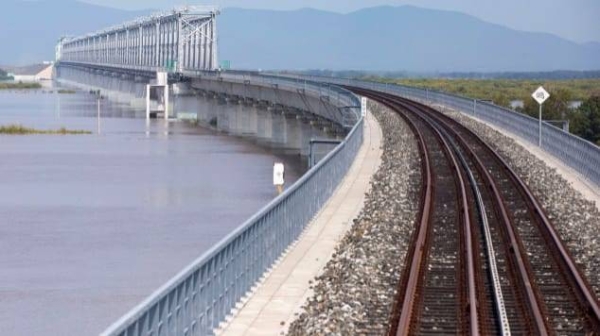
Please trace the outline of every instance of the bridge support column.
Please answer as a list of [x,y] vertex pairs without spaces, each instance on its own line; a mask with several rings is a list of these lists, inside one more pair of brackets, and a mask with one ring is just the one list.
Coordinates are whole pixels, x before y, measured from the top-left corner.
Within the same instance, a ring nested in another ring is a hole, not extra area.
[[164,119],[167,120],[169,119],[169,86],[168,84],[164,86]]
[[[152,114],[151,109],[151,102],[152,88],[157,92],[157,102],[159,103],[162,101],[164,108],[163,107],[164,115],[164,119],[167,120],[169,119],[169,86],[168,84],[167,73],[161,72],[157,72],[156,84],[150,84],[146,86],[146,118],[150,119]],[[162,100],[159,94],[162,90]],[[156,113],[160,112],[157,108]]]
[[150,101],[151,87],[152,86],[148,85],[146,87],[146,119],[149,120],[150,118]]

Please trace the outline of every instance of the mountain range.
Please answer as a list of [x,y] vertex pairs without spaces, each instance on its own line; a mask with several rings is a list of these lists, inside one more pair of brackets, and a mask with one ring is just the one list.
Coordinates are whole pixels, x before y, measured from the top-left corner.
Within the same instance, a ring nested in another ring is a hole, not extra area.
[[[257,10],[229,8],[223,10],[218,18],[219,54],[221,60],[229,60],[234,69],[327,69],[338,70],[351,69],[376,71],[395,70],[422,72],[449,72],[469,71],[478,72],[513,71],[591,70],[600,69],[600,43],[579,44],[550,34],[518,31],[496,24],[492,24],[462,13],[427,9],[409,6],[392,7],[385,6],[364,9],[348,14],[341,14],[311,9],[288,11]],[[0,52],[0,64],[25,64],[53,58],[55,43],[60,36],[84,34],[146,14],[152,11],[127,11],[93,5],[72,0],[44,0],[32,1],[4,0],[0,28],[0,45],[11,46]]]

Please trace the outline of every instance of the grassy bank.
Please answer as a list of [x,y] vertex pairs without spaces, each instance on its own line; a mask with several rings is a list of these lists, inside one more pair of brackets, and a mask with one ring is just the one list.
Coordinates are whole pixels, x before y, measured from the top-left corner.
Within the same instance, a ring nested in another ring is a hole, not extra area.
[[82,134],[91,134],[91,131],[81,130],[69,130],[63,127],[57,130],[41,130],[30,128],[25,127],[17,124],[12,125],[0,126],[0,134],[11,135],[19,135],[42,134],[67,135]]
[[0,90],[15,89],[39,89],[42,87],[41,84],[37,83],[24,83],[20,82],[18,83],[4,82],[0,82]]

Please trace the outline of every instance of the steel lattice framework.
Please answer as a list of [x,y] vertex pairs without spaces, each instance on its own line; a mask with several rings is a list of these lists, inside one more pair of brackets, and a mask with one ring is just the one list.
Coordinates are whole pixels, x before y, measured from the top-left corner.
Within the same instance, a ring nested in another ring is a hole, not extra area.
[[214,70],[218,68],[216,16],[220,13],[216,8],[192,6],[156,14],[90,34],[74,38],[64,38],[59,41],[56,50],[57,61],[105,66],[146,71],[182,72],[186,70]]

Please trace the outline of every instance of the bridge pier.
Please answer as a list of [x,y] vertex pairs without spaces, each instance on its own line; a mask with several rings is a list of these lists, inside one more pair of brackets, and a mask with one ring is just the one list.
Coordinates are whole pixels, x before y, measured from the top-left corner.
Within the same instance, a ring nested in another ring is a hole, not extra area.
[[[150,119],[152,115],[151,107],[152,97],[152,90],[154,89],[157,94],[157,100],[158,106],[155,110],[156,116],[160,111],[160,105],[161,101],[163,105],[164,120],[169,120],[169,91],[168,76],[166,72],[157,72],[156,80],[156,84],[150,84],[146,85],[146,119]],[[162,93],[162,100],[161,98],[160,93]]]

